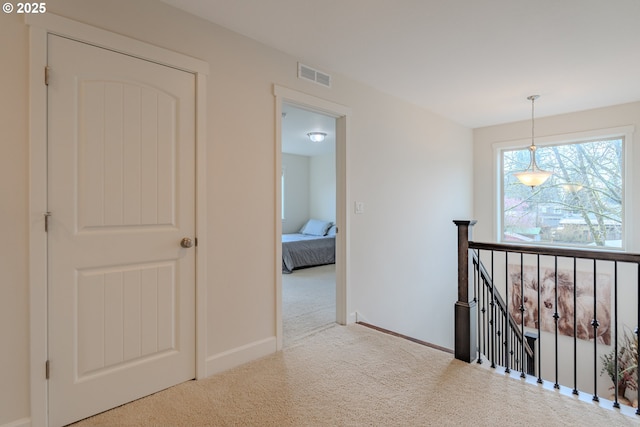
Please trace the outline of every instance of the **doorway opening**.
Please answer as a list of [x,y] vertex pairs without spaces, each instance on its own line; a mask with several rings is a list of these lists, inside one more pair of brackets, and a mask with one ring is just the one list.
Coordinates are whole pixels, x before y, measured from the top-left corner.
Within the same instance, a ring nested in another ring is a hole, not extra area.
[[[324,206],[317,210],[322,216],[334,214],[335,220],[324,219],[334,223],[335,241],[335,264],[325,264],[324,268],[331,271],[328,276],[333,275],[335,296],[326,297],[335,303],[333,322],[343,325],[355,322],[355,315],[349,315],[349,294],[348,279],[349,239],[348,235],[349,219],[347,212],[348,188],[347,160],[348,154],[347,137],[351,113],[350,108],[310,95],[275,85],[274,90],[276,101],[276,159],[275,163],[276,204],[275,232],[276,246],[275,254],[276,278],[276,328],[277,348],[282,350],[283,342],[283,252],[282,238],[283,234],[282,209],[287,200],[282,198],[282,185],[284,181],[282,173],[283,159],[282,151],[284,126],[283,112],[287,116],[293,107],[313,114],[316,119],[328,120],[329,129],[333,129],[335,140],[334,154],[332,160],[325,159],[323,171],[332,170],[332,178],[324,178],[325,182],[330,181],[334,192],[332,201],[324,201]],[[319,132],[330,134],[319,129],[300,129],[304,136],[302,140],[307,144],[313,143],[306,133]],[[284,216],[286,222],[290,216],[285,207]],[[285,167],[284,174],[289,173]],[[332,161],[332,166],[327,165]]]
[[[336,118],[286,103],[282,105],[281,146],[281,211],[283,252],[282,301],[283,345],[287,346],[306,336],[335,324],[336,320],[336,277],[335,273],[336,207]],[[321,141],[310,139],[314,135],[323,136]]]

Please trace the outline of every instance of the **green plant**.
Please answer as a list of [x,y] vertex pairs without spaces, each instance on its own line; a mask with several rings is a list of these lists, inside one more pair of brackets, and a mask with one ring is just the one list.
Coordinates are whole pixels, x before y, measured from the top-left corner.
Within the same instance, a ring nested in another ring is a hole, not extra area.
[[617,376],[618,382],[618,387],[631,390],[637,390],[638,386],[637,379],[638,357],[638,336],[634,333],[631,334],[626,331],[621,339],[618,347],[617,362],[617,373],[616,370],[616,359],[615,348],[608,354],[601,356],[602,366],[601,374],[606,372],[612,381],[614,385],[609,388],[614,389]]

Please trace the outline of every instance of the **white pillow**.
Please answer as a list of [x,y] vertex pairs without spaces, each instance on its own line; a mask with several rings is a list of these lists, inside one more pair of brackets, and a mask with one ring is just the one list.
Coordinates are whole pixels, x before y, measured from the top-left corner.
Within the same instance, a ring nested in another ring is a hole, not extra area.
[[334,223],[329,229],[326,235],[329,236],[336,236],[337,228],[337,227]]
[[332,225],[332,222],[323,221],[315,219],[311,219],[301,228],[300,233],[302,234],[320,236],[324,236]]

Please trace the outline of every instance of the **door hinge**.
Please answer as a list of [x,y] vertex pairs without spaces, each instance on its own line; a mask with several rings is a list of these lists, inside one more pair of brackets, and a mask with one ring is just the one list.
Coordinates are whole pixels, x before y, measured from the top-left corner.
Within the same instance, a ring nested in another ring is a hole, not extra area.
[[51,212],[46,212],[43,214],[45,218],[44,221],[44,226],[45,232],[48,232],[49,224],[49,219],[51,215]]
[[44,71],[44,81],[45,85],[49,86],[50,68],[49,66],[45,66]]
[[48,359],[45,363],[45,379],[49,380],[48,379],[50,378],[50,363]]

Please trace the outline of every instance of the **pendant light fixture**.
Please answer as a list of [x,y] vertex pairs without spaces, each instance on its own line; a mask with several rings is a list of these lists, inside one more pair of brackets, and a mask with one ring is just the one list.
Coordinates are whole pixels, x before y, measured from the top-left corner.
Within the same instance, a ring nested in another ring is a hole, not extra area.
[[528,147],[530,152],[530,163],[526,171],[520,172],[514,174],[522,184],[529,186],[533,189],[536,186],[543,184],[552,174],[552,172],[541,170],[536,163],[536,147],[534,141],[534,101],[539,98],[539,95],[532,95],[526,98],[531,101],[532,109],[532,116],[531,123],[532,127],[531,146]]

